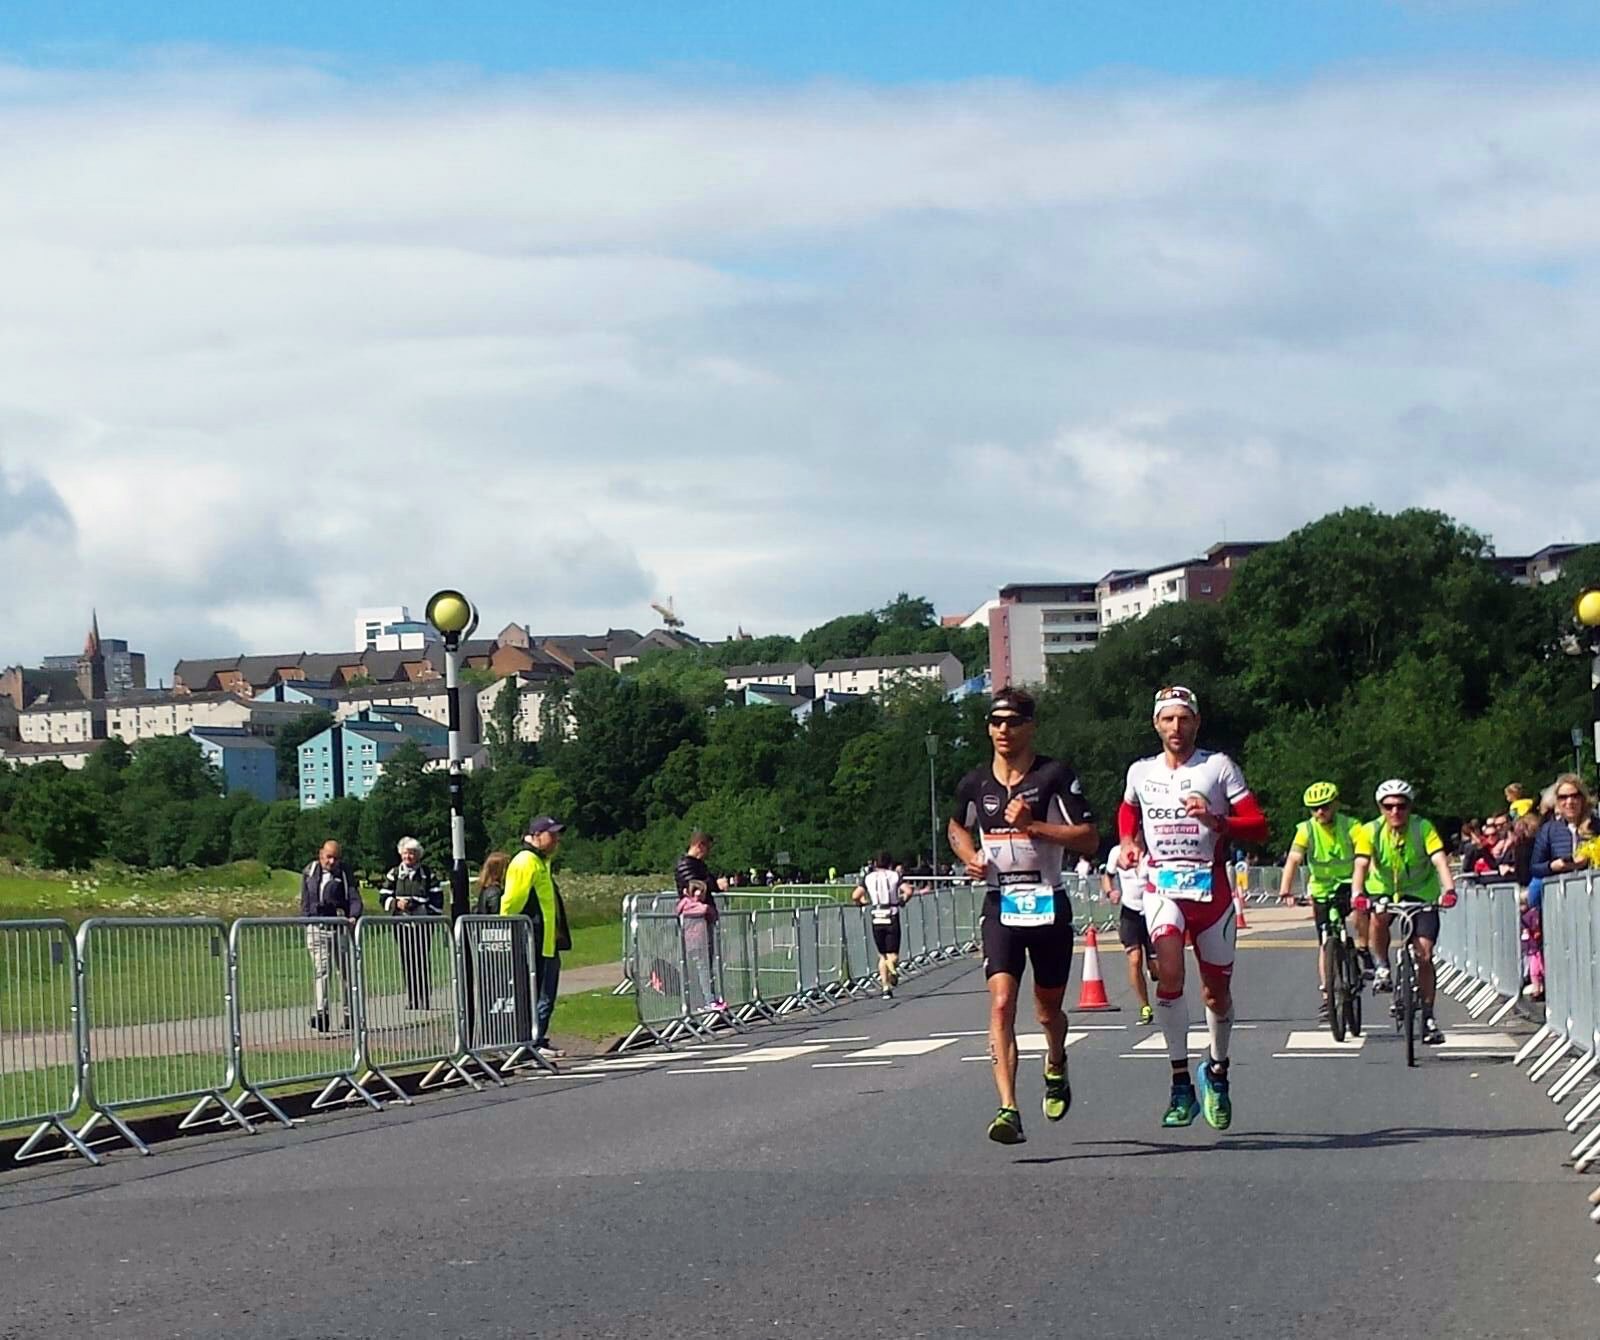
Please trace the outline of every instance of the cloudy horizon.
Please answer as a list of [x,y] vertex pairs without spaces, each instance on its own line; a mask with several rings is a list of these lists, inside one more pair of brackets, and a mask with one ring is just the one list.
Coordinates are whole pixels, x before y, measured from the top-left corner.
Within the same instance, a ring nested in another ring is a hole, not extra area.
[[912,591],[949,613],[971,610],[1008,581],[1077,579],[1187,557],[1222,539],[1270,539],[1342,505],[1432,506],[1489,535],[1501,553],[1596,537],[1600,486],[1584,467],[1597,411],[1600,101],[1594,66],[1523,59],[1340,65],[1297,78],[1090,76],[1051,83],[978,77],[934,83],[497,73],[425,63],[355,76],[316,55],[190,47],[142,51],[110,65],[0,62],[0,557],[14,576],[0,665],[76,649],[93,605],[104,632],[149,653],[152,683],[180,657],[345,647],[356,606],[422,602],[441,584],[468,590],[491,631],[514,619],[550,633],[654,625],[648,602],[671,596],[694,633],[790,632]]

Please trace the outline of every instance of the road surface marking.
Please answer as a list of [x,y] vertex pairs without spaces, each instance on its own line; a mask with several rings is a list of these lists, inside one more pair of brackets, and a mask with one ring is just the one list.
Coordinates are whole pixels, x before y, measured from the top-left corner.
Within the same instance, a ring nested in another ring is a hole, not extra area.
[[1447,1035],[1445,1042],[1439,1046],[1441,1050],[1450,1051],[1482,1050],[1515,1052],[1518,1048],[1517,1040],[1505,1032],[1482,1032],[1463,1037]]
[[869,1060],[851,1060],[835,1062],[812,1063],[812,1068],[846,1068],[891,1066],[895,1063],[891,1059]]
[[[1137,1053],[1165,1053],[1167,1046],[1165,1038],[1158,1033],[1137,1043],[1133,1049]],[[1187,1039],[1187,1047],[1192,1052],[1209,1046],[1209,1032],[1204,1029],[1190,1028]]]
[[1308,1051],[1276,1052],[1271,1054],[1274,1059],[1347,1059],[1356,1055],[1355,1051]]
[[716,1074],[723,1075],[737,1073],[747,1070],[747,1066],[719,1066],[714,1068],[710,1067],[690,1067],[670,1069],[664,1072],[672,1075],[691,1074]]
[[736,1065],[742,1067],[746,1064],[775,1063],[827,1050],[827,1043],[813,1043],[787,1046],[767,1046],[724,1058],[714,1058],[708,1061],[708,1066],[732,1068]]
[[930,1053],[951,1045],[956,1039],[946,1038],[941,1039],[929,1038],[925,1039],[909,1039],[889,1041],[867,1049],[849,1053],[850,1059],[888,1058],[918,1056]]
[[871,1042],[870,1036],[863,1035],[861,1036],[840,1036],[818,1037],[817,1041],[831,1044],[838,1043],[850,1043]]
[[1289,1033],[1285,1045],[1289,1052],[1304,1051],[1359,1051],[1366,1041],[1365,1035],[1348,1037],[1342,1042],[1336,1042],[1327,1030],[1296,1030]]

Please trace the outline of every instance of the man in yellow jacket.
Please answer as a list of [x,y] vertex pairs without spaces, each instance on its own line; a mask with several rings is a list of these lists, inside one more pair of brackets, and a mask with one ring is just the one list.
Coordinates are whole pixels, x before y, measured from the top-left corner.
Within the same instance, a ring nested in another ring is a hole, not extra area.
[[557,996],[560,972],[560,952],[572,948],[564,905],[552,874],[552,864],[565,826],[549,816],[537,816],[529,823],[524,838],[525,848],[514,857],[507,868],[499,910],[501,915],[528,915],[534,924],[535,978],[537,984],[535,1046],[546,1057],[558,1057],[564,1054],[550,1042],[549,1027]]

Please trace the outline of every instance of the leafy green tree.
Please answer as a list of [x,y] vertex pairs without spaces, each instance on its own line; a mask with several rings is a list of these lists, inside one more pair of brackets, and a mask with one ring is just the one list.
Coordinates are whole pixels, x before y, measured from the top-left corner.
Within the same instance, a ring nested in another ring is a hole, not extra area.
[[408,741],[395,750],[385,761],[382,774],[360,809],[359,848],[374,869],[391,864],[400,837],[416,836],[435,863],[450,850],[450,829],[448,783],[445,772],[426,770],[426,758],[416,744]]
[[80,776],[68,772],[61,764],[52,762],[32,766],[14,805],[21,832],[29,840],[31,859],[38,865],[52,868],[79,869],[89,864],[102,850],[100,797],[92,786]]
[[520,762],[522,755],[522,742],[518,734],[520,703],[519,681],[514,677],[499,680],[500,686],[494,697],[485,725],[485,740],[495,769]]
[[314,856],[314,852],[303,852],[296,842],[296,828],[300,812],[298,804],[287,799],[268,805],[259,827],[259,845],[255,856],[270,868],[297,870],[304,868]]
[[814,666],[831,659],[864,657],[881,630],[877,616],[869,612],[838,617],[810,630],[800,638],[799,650],[803,659]]
[[251,860],[257,859],[260,850],[262,826],[269,809],[268,805],[250,796],[241,796],[241,803],[236,806],[229,823],[228,859],[232,861]]
[[274,740],[275,764],[279,795],[298,796],[300,775],[299,747],[334,724],[334,715],[326,710],[316,709],[296,717],[280,726]]
[[132,761],[132,751],[120,737],[112,736],[104,741],[87,759],[81,773],[84,780],[109,801],[120,794],[125,783],[125,775]]
[[931,602],[922,597],[913,597],[905,592],[901,592],[877,612],[878,620],[884,629],[902,629],[915,633],[934,627],[938,621],[935,609]]

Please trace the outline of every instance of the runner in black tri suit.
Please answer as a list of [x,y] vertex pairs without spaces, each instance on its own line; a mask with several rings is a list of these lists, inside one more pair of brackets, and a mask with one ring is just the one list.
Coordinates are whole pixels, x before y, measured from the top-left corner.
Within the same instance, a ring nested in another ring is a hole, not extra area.
[[[967,774],[959,785],[947,833],[951,847],[971,876],[988,884],[982,918],[982,941],[990,1001],[989,1039],[1000,1108],[989,1128],[990,1139],[1006,1144],[1022,1143],[1024,1136],[1016,1101],[1017,1048],[1015,1022],[1020,981],[1028,958],[1032,958],[1036,1012],[1047,1038],[1043,1111],[1048,1120],[1061,1120],[1071,1103],[1065,1051],[1067,1021],[1062,1002],[1070,973],[1073,939],[1072,909],[1060,881],[1065,850],[1092,854],[1099,844],[1093,818],[1074,770],[1064,762],[1037,755],[1034,750],[1034,700],[1024,689],[1004,688],[994,695],[987,721],[995,750],[992,762]],[[972,842],[976,827],[981,845]]]

